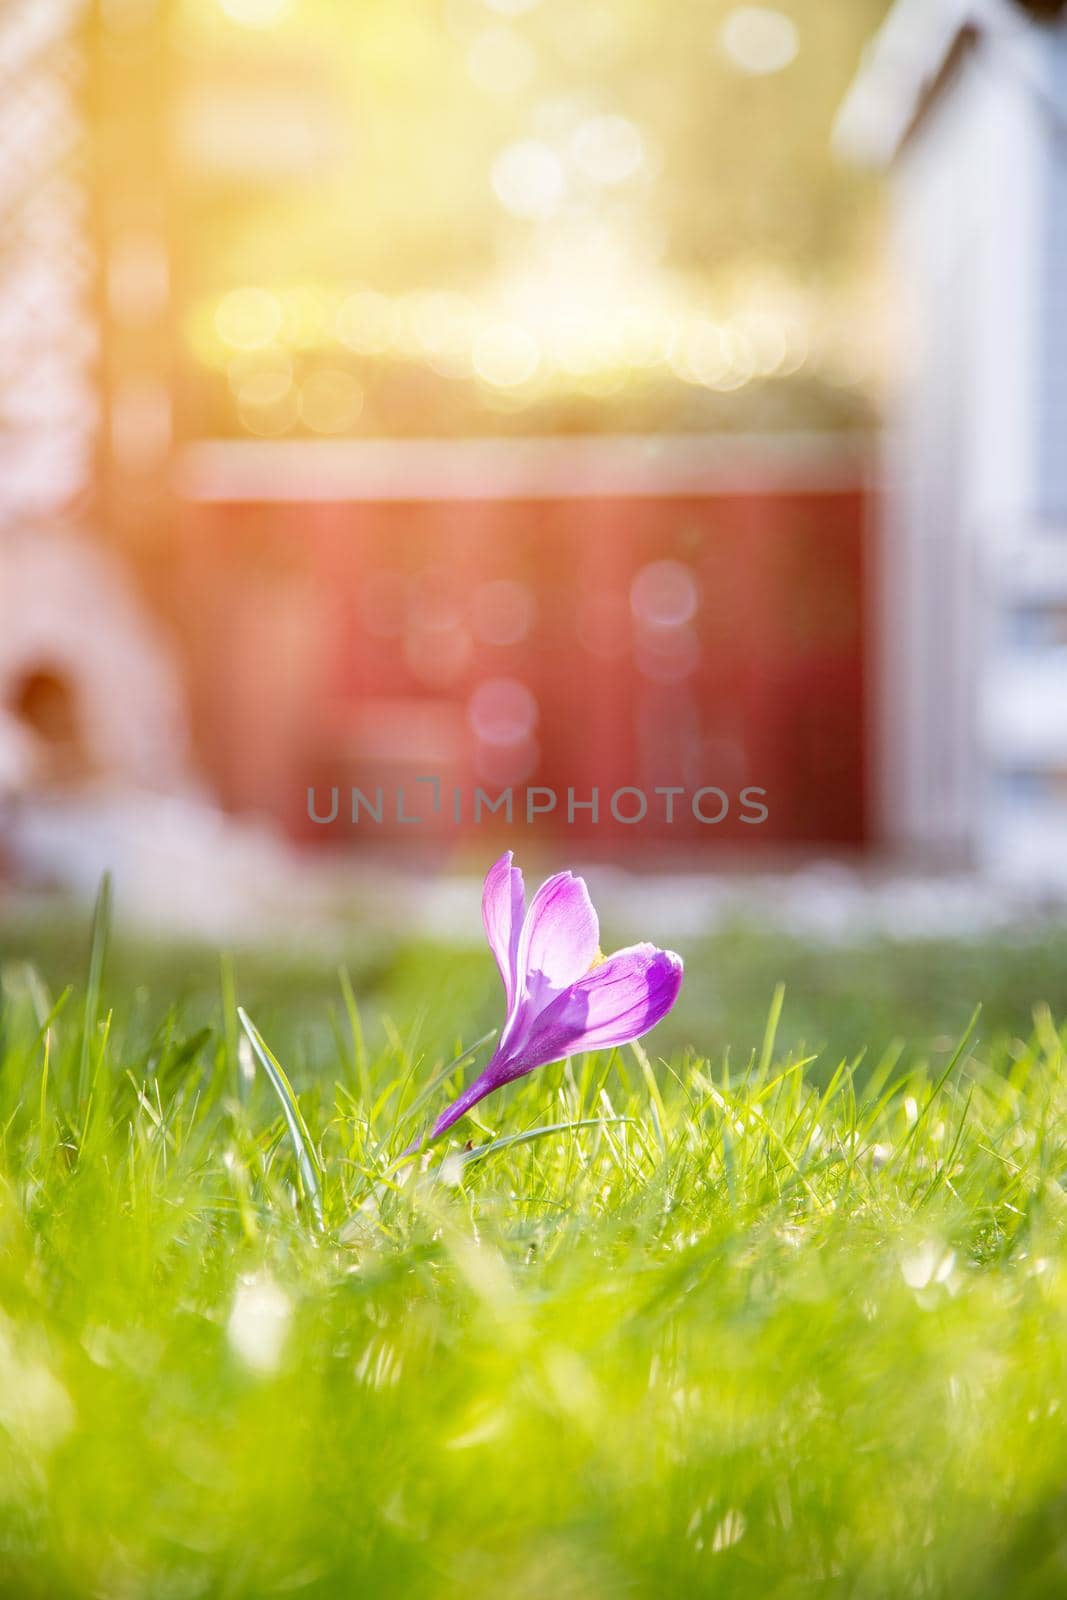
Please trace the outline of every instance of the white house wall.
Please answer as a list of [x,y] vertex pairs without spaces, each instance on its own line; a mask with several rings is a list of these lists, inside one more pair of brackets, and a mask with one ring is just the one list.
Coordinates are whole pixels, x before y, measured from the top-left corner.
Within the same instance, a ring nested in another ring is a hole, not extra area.
[[985,93],[965,61],[951,87],[938,99],[895,170],[894,229],[899,281],[906,297],[900,322],[899,387],[888,439],[889,491],[882,576],[884,592],[884,639],[882,781],[885,832],[893,842],[956,856],[967,851],[972,834],[973,752],[968,730],[972,725],[967,665],[972,574],[962,541],[960,502],[971,425],[968,414],[973,382],[967,331],[974,318],[975,257],[984,247],[981,232],[974,229],[969,194],[959,174]]
[[1046,112],[1024,76],[992,44],[983,44],[975,60],[977,99],[965,149],[960,155],[959,176],[966,190],[970,236],[975,242],[962,268],[973,280],[968,335],[974,374],[967,411],[969,468],[961,485],[961,512],[964,523],[983,548],[983,564],[1016,549],[1033,501],[1037,395],[1036,378],[1040,332],[1038,239],[1042,216],[1041,161],[1048,128]]
[[1040,216],[1040,153],[1047,122],[1030,81],[988,40],[965,47],[897,161],[893,189],[897,277],[907,298],[900,355],[900,383],[889,431],[889,498],[883,567],[885,643],[882,706],[882,784],[885,832],[890,841],[954,858],[985,860],[992,831],[1001,826],[1002,785],[988,720],[1005,629],[1004,602],[1033,504],[1039,331],[1036,217]]
[[977,506],[987,550],[987,611],[991,625],[981,680],[981,737],[985,777],[978,843],[978,861],[991,872],[1061,892],[1067,883],[1067,554],[1067,90],[1067,32],[1036,31],[1011,61],[1008,81],[1018,88],[1019,115],[1011,144],[1022,216],[1017,234],[1005,240],[1003,256],[1013,270],[999,303],[1016,365],[991,369],[984,386],[991,406],[997,405],[999,376],[1006,426],[1015,430],[1021,484],[1018,496]]
[[907,302],[901,325],[898,392],[889,414],[887,499],[880,579],[883,632],[878,755],[884,836],[894,843],[969,861],[1014,876],[1067,887],[1067,20],[1039,26],[1008,0],[897,0],[838,118],[836,139],[844,155],[892,166],[895,278]]
[[1049,82],[1049,99],[1056,113],[1047,117],[1047,135],[1044,145],[1042,182],[1046,186],[1045,211],[1040,237],[1042,256],[1042,336],[1040,358],[1040,428],[1038,438],[1039,493],[1037,511],[1041,522],[1067,539],[1067,29],[1060,29],[1049,41],[1045,66]]

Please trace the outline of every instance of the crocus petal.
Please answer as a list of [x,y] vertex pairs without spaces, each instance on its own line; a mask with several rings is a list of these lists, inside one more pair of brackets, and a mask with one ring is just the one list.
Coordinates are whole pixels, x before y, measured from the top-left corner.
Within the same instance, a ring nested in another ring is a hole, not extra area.
[[530,1000],[536,1003],[569,986],[589,970],[599,951],[599,923],[584,880],[566,871],[547,880],[534,895],[524,921],[519,943],[517,960],[520,980],[525,982]]
[[682,984],[683,966],[680,956],[645,943],[623,949],[594,967],[599,951],[599,923],[583,880],[566,871],[550,879],[537,891],[524,917],[523,880],[508,851],[488,872],[483,890],[483,922],[504,982],[509,1009],[495,1052],[483,1072],[438,1117],[428,1136],[436,1139],[488,1094],[542,1065],[581,1052],[613,1047],[635,1040],[654,1027],[673,1006]]
[[482,902],[482,916],[487,939],[495,957],[503,982],[508,1012],[512,1009],[518,988],[518,948],[525,910],[525,893],[521,870],[513,866],[513,852],[507,851],[490,869],[484,882]]
[[530,1071],[535,1066],[590,1050],[615,1047],[636,1040],[656,1025],[675,1004],[683,980],[683,962],[676,953],[643,943],[616,952],[547,1006],[527,1033],[522,1046],[520,1072]]

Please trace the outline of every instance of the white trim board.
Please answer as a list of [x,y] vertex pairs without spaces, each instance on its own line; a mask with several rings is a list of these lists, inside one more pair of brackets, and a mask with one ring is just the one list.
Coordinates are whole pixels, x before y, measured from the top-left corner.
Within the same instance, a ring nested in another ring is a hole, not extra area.
[[196,503],[302,503],[523,500],[746,494],[851,494],[871,487],[877,446],[867,433],[748,435],[671,435],[327,441],[200,441],[183,446],[176,458],[172,485],[182,499]]

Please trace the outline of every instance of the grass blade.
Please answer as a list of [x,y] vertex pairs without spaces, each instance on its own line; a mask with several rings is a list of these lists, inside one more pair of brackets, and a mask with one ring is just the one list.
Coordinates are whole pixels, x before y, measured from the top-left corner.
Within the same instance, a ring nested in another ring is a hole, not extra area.
[[371,1087],[365,1039],[361,1018],[350,975],[343,965],[338,971],[343,1001],[348,1022],[356,1077],[364,1104],[369,1104],[371,1096]]
[[785,985],[780,981],[775,988],[767,1018],[761,1049],[758,1071],[760,1077],[765,1076],[772,1062],[775,1044],[785,996]]
[[283,1069],[242,1007],[237,1007],[237,1016],[255,1054],[267,1075],[280,1101],[295,1151],[302,1180],[319,1229],[325,1227],[318,1164],[314,1156],[312,1140],[290,1083]]
[[102,989],[103,975],[110,930],[112,905],[112,882],[110,874],[105,872],[102,878],[95,905],[92,926],[89,967],[86,991],[78,1080],[78,1103],[84,1103],[90,1088],[92,1046],[96,1030]]
[[[507,1148],[514,1147],[551,1135],[567,1131],[589,1128],[599,1128],[612,1124],[625,1124],[633,1121],[630,1117],[620,1115],[609,1117],[599,1117],[549,1125],[502,1137],[468,1151],[463,1151],[445,1159],[451,1161],[457,1161],[464,1166]],[[433,1170],[435,1175],[440,1171],[439,1167]]]

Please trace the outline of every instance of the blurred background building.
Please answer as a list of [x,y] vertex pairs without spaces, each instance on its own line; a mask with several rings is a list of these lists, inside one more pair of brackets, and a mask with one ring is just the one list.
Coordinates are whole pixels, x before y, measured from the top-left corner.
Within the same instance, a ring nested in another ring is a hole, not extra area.
[[[1004,861],[1033,821],[1067,827],[1056,521],[1062,516],[1065,338],[1056,228],[1063,209],[1064,25],[1038,6],[861,0],[639,7],[622,0],[366,0],[10,0],[0,13],[0,378],[3,829],[10,870],[40,872],[67,828],[93,871],[118,837],[193,827],[182,861],[204,844],[207,808],[277,827],[296,845],[414,851],[410,828],[312,824],[307,791],[398,789],[432,773],[449,789],[638,787],[767,791],[767,823],[648,820],[638,827],[555,811],[522,833],[632,862],[754,865],[793,850],[872,858],[889,846],[935,861]],[[895,251],[888,283],[878,183],[832,151],[832,125],[866,46],[878,35],[838,125],[843,148],[894,168]],[[420,844],[449,861],[471,831],[444,806],[418,830]],[[95,832],[78,819],[105,796],[142,819]],[[885,471],[875,432],[883,411],[896,418]]]
[[877,584],[883,629],[880,731],[882,832],[891,841],[1031,879],[1067,881],[1067,184],[1067,27],[1062,4],[1013,5],[1004,0],[899,0],[872,48],[838,121],[841,152],[890,169],[892,286],[900,307],[887,447],[887,492]]

